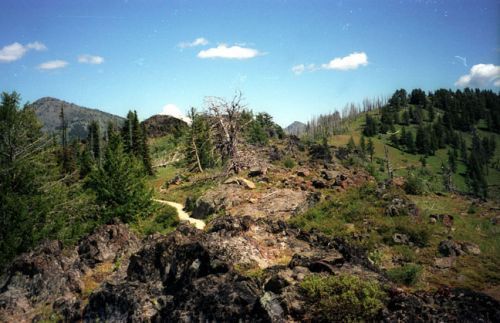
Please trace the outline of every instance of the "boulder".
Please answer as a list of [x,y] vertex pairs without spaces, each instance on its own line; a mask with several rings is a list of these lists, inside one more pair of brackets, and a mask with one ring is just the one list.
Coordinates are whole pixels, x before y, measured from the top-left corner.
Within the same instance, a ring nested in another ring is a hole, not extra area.
[[481,253],[480,247],[477,244],[469,242],[465,242],[461,244],[462,249],[465,253],[475,255],[480,255]]
[[248,189],[255,189],[255,187],[256,187],[254,183],[246,179],[240,177],[234,176],[225,181],[224,184],[235,184],[240,185]]
[[397,197],[392,199],[390,203],[386,207],[385,214],[389,216],[403,216],[405,215],[418,216],[419,212],[416,204],[405,198]]
[[328,181],[335,180],[340,173],[338,171],[322,170],[321,173],[321,177]]
[[442,269],[446,269],[450,268],[454,265],[455,259],[454,257],[442,257],[438,258],[435,258],[434,265],[437,268]]
[[254,177],[261,176],[267,174],[267,168],[263,167],[251,167],[248,173],[249,178],[250,177]]
[[456,257],[464,254],[465,253],[460,243],[458,243],[451,239],[447,239],[440,242],[438,246],[438,250],[441,255],[445,257]]
[[312,185],[314,188],[321,189],[326,188],[327,186],[325,182],[323,180],[319,179],[318,180],[317,178],[312,180]]

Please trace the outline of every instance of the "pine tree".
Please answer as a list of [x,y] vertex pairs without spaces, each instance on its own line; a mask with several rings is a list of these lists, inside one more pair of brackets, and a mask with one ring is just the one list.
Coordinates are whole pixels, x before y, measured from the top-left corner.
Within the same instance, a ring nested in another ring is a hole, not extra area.
[[102,166],[94,169],[90,175],[86,185],[96,193],[96,200],[102,208],[102,221],[107,222],[114,217],[118,217],[125,222],[129,222],[138,217],[147,215],[150,210],[152,193],[147,187],[145,180],[143,168],[135,158],[125,153],[121,140],[113,138],[108,145],[106,149]]
[[191,126],[187,134],[185,144],[185,152],[186,160],[190,168],[193,170],[197,169],[199,172],[203,172],[207,168],[212,168],[216,166],[216,151],[210,131],[210,126],[206,117],[207,116],[197,113],[193,107],[188,115],[192,121]]
[[378,129],[377,128],[377,123],[375,118],[368,114],[366,114],[365,125],[363,130],[363,134],[368,137],[370,137],[376,134]]
[[449,168],[452,173],[456,173],[457,169],[457,166],[456,155],[453,150],[448,150],[448,162]]
[[410,112],[409,114],[408,110],[404,110],[402,116],[402,124],[407,125],[411,124],[410,123]]
[[375,151],[374,144],[371,137],[370,139],[369,137],[367,147],[367,151],[370,157],[370,161],[373,162],[373,156]]
[[148,175],[153,175],[154,173],[151,160],[149,148],[147,141],[147,136],[145,126],[143,122],[141,125],[141,132],[140,136],[141,140],[141,152],[143,165]]
[[407,151],[412,154],[414,154],[416,151],[415,143],[413,135],[411,131],[408,131],[406,134],[406,140],[405,140]]
[[76,164],[75,155],[71,148],[68,144],[67,133],[67,124],[64,113],[64,108],[65,107],[61,106],[59,118],[60,116],[61,123],[61,145],[60,156],[62,172],[63,174],[67,174],[71,173],[76,170]]
[[361,136],[360,141],[360,152],[362,157],[364,158],[364,155],[365,157],[367,147],[366,146],[366,141],[364,136]]
[[93,121],[89,124],[88,129],[88,134],[87,141],[89,148],[90,153],[93,159],[99,164],[100,164],[101,156],[101,137],[99,124],[95,121]]
[[417,131],[415,143],[416,148],[418,153],[424,155],[428,154],[430,149],[428,136],[422,124],[417,129]]

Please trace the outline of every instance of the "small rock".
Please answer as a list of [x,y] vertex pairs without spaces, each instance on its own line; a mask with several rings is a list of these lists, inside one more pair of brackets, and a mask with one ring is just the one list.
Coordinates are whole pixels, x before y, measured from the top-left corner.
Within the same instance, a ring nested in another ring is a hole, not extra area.
[[409,237],[405,234],[395,233],[393,236],[393,241],[398,244],[408,244],[410,242]]
[[319,179],[314,179],[312,182],[313,187],[318,189],[322,189],[326,187],[326,183],[323,181]]
[[254,177],[264,175],[267,173],[267,168],[263,167],[252,167],[249,171],[248,176],[250,177]]
[[464,253],[475,255],[480,255],[481,253],[481,251],[478,245],[473,243],[467,242],[463,243],[462,244],[462,250],[466,252]]
[[297,176],[304,177],[306,177],[310,175],[310,174],[309,170],[305,169],[299,169],[297,172]]
[[246,179],[239,177],[235,176],[228,179],[223,183],[226,184],[237,184],[242,186],[248,189],[255,189],[255,187],[256,187],[254,183]]
[[443,257],[439,258],[435,258],[434,266],[437,268],[441,269],[445,269],[450,268],[454,265],[455,258],[453,257]]

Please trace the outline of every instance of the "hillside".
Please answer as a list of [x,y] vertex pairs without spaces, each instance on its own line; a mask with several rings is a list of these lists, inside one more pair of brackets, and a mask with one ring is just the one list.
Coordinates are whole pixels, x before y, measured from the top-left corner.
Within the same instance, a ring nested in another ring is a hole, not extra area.
[[[0,195],[5,203],[0,205],[13,219],[0,232],[10,237],[1,245],[6,252],[0,279],[0,320],[7,321],[219,321],[238,320],[244,322],[361,321],[404,322],[467,321],[495,322],[500,320],[500,262],[499,208],[494,167],[489,167],[490,198],[478,198],[464,190],[446,190],[435,158],[450,148],[448,143],[426,155],[423,163],[420,144],[411,152],[390,137],[402,133],[402,125],[396,122],[383,133],[381,108],[354,114],[343,120],[326,116],[328,122],[316,122],[324,130],[332,124],[340,125],[327,138],[304,132],[303,138],[280,133],[270,114],[251,114],[235,101],[219,101],[219,109],[194,113],[192,126],[179,129],[178,137],[162,128],[157,117],[152,120],[160,136],[148,139],[136,113],[130,111],[122,128],[104,140],[80,142],[76,149],[52,146],[36,159],[5,161],[23,166],[23,181],[13,172],[0,173],[8,184]],[[424,112],[420,124],[410,121],[404,128],[411,134],[434,123]],[[473,151],[471,133],[461,131],[469,157]],[[38,140],[20,132],[21,144],[29,147]],[[377,131],[363,137],[371,118],[375,119]],[[397,111],[402,114],[418,107],[407,103]],[[374,155],[361,143],[361,137],[374,145]],[[78,156],[77,163],[68,162],[66,171],[63,157]],[[479,130],[481,137],[497,136],[483,127]],[[25,126],[37,129],[27,114]],[[51,177],[30,176],[53,170]],[[11,109],[21,117],[32,111]],[[438,108],[435,121],[446,113]],[[394,178],[387,177],[388,168],[394,170]],[[389,146],[388,159],[383,145]]]
[[164,136],[169,135],[173,135],[174,137],[178,137],[185,131],[188,126],[186,122],[180,119],[171,116],[165,115],[154,115],[147,119],[142,122],[144,124],[147,136],[151,138],[155,138]]
[[106,129],[108,121],[120,126],[124,119],[121,117],[95,109],[88,108],[54,98],[49,97],[45,97],[35,101],[31,104],[34,109],[37,116],[43,124],[42,130],[49,133],[57,132],[60,129],[61,123],[60,117],[61,107],[63,108],[68,125],[68,134],[70,138],[87,138],[87,127],[91,121],[98,121],[101,129]]

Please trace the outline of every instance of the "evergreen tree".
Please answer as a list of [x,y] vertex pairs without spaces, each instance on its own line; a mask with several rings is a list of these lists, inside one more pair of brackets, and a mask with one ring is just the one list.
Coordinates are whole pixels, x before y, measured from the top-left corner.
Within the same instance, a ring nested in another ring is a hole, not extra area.
[[414,139],[413,135],[411,131],[408,131],[406,134],[406,140],[405,138],[406,147],[408,152],[413,154],[416,152],[416,148]]
[[401,133],[399,139],[399,143],[401,146],[405,146],[406,148],[406,141],[407,137],[406,128],[404,127],[402,127]]
[[143,122],[141,125],[141,130],[140,134],[141,144],[140,143],[142,162],[147,174],[152,175],[154,174],[149,148],[147,141],[147,136],[145,126]]
[[73,172],[76,168],[75,153],[68,144],[67,133],[67,122],[65,118],[63,105],[61,107],[59,116],[61,121],[61,144],[60,157],[62,172],[64,174],[68,174]]
[[366,145],[366,141],[364,136],[361,136],[360,141],[360,152],[362,157],[364,158],[364,157],[366,153],[367,148]]
[[87,143],[89,147],[89,151],[92,158],[99,164],[100,164],[101,156],[101,140],[100,128],[98,122],[94,121],[93,121],[88,125],[88,130]]
[[368,114],[366,114],[365,125],[363,130],[363,134],[368,137],[374,136],[377,132],[378,129],[376,119],[370,115]]
[[416,148],[418,153],[423,155],[428,154],[430,150],[429,143],[429,139],[427,134],[423,125],[420,125],[417,129],[417,131],[415,143]]
[[402,116],[402,124],[407,125],[411,124],[410,123],[410,112],[409,114],[408,110],[404,110]]
[[91,173],[87,182],[87,187],[94,191],[96,195],[96,201],[101,206],[102,216],[102,221],[107,222],[116,216],[125,222],[131,221],[138,217],[147,215],[151,209],[151,201],[152,193],[147,187],[145,180],[143,168],[139,162],[133,157],[124,152],[123,144],[120,140],[112,139],[106,149],[102,166],[94,169]]
[[367,151],[370,157],[370,161],[373,162],[373,156],[375,151],[374,144],[371,137],[370,139],[369,137],[367,147]]
[[452,173],[456,173],[457,169],[457,166],[456,155],[453,150],[448,150],[448,162],[449,168]]
[[395,148],[399,148],[399,139],[396,133],[392,133],[389,138],[390,141]]

